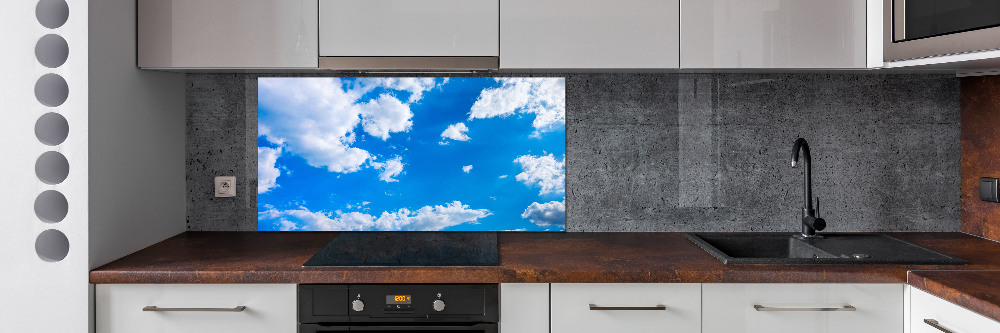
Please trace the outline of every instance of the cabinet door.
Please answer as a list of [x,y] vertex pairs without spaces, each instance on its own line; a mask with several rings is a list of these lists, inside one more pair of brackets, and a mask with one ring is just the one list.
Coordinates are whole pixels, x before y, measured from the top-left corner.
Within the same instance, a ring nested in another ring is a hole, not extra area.
[[654,332],[695,333],[700,332],[701,308],[700,295],[701,285],[697,284],[551,284],[551,333],[597,333],[618,332],[641,333]]
[[506,283],[500,285],[500,333],[549,333],[549,283]]
[[500,63],[501,68],[677,68],[679,64],[679,11],[679,0],[503,0],[501,4]]
[[138,0],[138,67],[146,68],[317,68],[317,4],[316,0],[150,0]]
[[[98,284],[96,288],[96,327],[98,333],[169,332],[202,333],[215,332],[268,333],[297,331],[297,316],[296,288],[295,284],[242,284],[224,285],[206,284],[186,285],[164,284],[159,285],[139,284]],[[241,312],[212,311],[212,309],[232,309],[238,306],[246,306]],[[155,306],[163,311],[143,311],[146,306]],[[170,311],[178,309],[198,308],[194,311]]]
[[321,56],[351,56],[355,57],[376,56],[490,56],[495,57],[499,55],[499,0],[320,0],[320,28],[319,44]]
[[[898,284],[704,284],[703,289],[703,333],[837,333],[842,332],[867,333],[903,332],[903,311],[904,285]],[[835,309],[845,309],[844,306],[852,306],[854,311],[829,311]]]
[[937,326],[954,333],[1000,332],[1000,323],[937,297],[921,290],[914,288],[909,288],[911,305],[910,321],[911,333],[941,333],[942,331],[924,320],[936,321]]
[[867,0],[798,0],[794,1],[774,0],[681,0],[681,68],[867,68],[866,48]]

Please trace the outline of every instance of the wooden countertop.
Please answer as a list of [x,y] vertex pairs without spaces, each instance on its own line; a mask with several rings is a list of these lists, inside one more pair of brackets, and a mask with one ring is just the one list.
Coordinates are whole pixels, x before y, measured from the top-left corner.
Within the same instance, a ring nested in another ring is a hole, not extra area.
[[908,283],[917,288],[995,320],[1000,321],[1000,271],[966,271],[911,271],[908,275]]
[[567,282],[596,283],[906,283],[996,320],[1000,318],[1000,243],[960,233],[891,233],[894,237],[969,261],[967,265],[930,266],[923,265],[725,265],[686,239],[682,233],[524,233],[504,232],[498,233],[500,265],[483,267],[307,267],[300,266],[338,234],[330,232],[186,232],[98,268],[90,272],[90,283],[499,283],[522,282],[550,283]]
[[499,232],[500,266],[477,267],[301,267],[303,263],[337,235],[331,232],[186,232],[98,268],[90,273],[90,283],[498,283],[521,282],[651,282],[688,283],[906,283],[909,270],[1000,270],[1000,244],[961,233],[893,233],[892,236],[950,255],[966,259],[970,264],[959,266],[892,265],[725,265],[686,239],[682,233],[529,233]]

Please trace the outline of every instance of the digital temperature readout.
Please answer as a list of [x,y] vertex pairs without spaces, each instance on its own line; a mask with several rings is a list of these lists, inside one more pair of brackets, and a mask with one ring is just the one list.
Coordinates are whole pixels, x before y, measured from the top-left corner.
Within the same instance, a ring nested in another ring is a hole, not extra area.
[[411,295],[386,295],[386,304],[411,304]]

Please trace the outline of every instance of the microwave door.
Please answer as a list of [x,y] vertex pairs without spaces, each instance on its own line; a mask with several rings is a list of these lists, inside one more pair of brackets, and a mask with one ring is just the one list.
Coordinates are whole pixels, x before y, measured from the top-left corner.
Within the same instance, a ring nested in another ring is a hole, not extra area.
[[893,0],[893,7],[894,18],[893,27],[893,41],[906,41],[947,35],[1000,26],[1000,1],[992,0]]

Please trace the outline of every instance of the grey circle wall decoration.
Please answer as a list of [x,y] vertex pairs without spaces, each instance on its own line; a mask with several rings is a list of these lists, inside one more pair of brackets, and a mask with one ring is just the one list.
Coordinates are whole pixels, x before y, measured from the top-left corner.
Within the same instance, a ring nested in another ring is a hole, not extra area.
[[68,99],[69,88],[65,79],[57,74],[50,73],[42,76],[37,80],[34,88],[34,92],[37,100],[42,104],[51,107],[57,107],[63,104]]
[[42,221],[48,223],[59,223],[68,215],[68,200],[62,193],[54,190],[46,190],[39,194],[36,198],[34,205],[34,210],[38,218]]
[[65,117],[57,113],[51,112],[43,115],[37,120],[34,128],[37,139],[44,144],[51,146],[55,146],[64,142],[68,136],[69,132],[69,124]]
[[36,18],[41,25],[47,28],[52,29],[58,28],[65,24],[68,19],[69,13],[69,8],[68,3],[64,0],[41,0],[37,3],[35,11]]
[[69,167],[69,163],[65,156],[58,152],[53,151],[49,151],[42,154],[36,161],[35,169],[36,175],[42,182],[49,185],[53,185],[61,183],[68,177]]
[[69,47],[67,41],[61,36],[54,34],[48,34],[43,36],[36,42],[35,51],[36,58],[41,65],[50,68],[56,68],[64,64],[68,58],[69,52]]
[[40,233],[36,239],[35,246],[36,254],[43,260],[47,262],[58,262],[64,259],[68,254],[70,245],[67,236],[60,231],[53,229],[49,229]]

